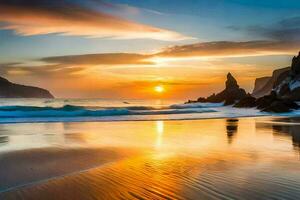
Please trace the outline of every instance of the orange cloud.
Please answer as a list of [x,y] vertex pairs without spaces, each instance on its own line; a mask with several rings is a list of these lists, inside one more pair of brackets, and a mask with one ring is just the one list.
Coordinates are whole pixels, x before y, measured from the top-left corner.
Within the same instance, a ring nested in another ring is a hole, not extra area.
[[169,47],[165,49],[161,52],[155,55],[157,56],[166,57],[237,57],[250,56],[269,55],[288,54],[292,53],[293,54],[299,50],[300,46],[300,42],[288,41],[246,41],[242,42],[224,41],[215,41],[213,42],[209,42],[199,43],[177,46]]
[[49,63],[55,63],[67,65],[104,65],[104,64],[108,65],[112,65],[133,64],[153,64],[152,62],[145,60],[151,57],[151,55],[136,54],[124,53],[106,53],[102,54],[95,54],[75,55],[65,56],[51,57],[43,58],[40,60]]
[[79,73],[83,71],[84,71],[85,67],[76,66],[72,67],[72,66],[51,64],[36,66],[26,66],[22,65],[19,63],[6,63],[8,64],[3,63],[5,64],[0,64],[0,75],[2,76],[15,75],[29,75],[37,77],[46,78],[44,77],[53,78],[71,76],[75,76]]
[[188,38],[176,32],[134,22],[99,11],[95,11],[87,8],[74,5],[62,4],[58,6],[48,5],[35,5],[28,6],[27,4],[23,5],[20,5],[3,1],[0,5],[0,22],[4,23],[0,28],[8,30],[14,30],[16,34],[25,36],[34,35],[50,34],[53,33],[64,35],[68,35],[92,37],[98,37],[105,38],[103,37],[128,39],[135,38],[147,38],[161,40],[172,41],[186,39]]
[[244,42],[222,41],[217,41],[213,42],[209,42],[169,47],[161,50],[160,52],[153,54],[116,53],[107,53],[75,55],[40,58],[40,60],[49,64],[57,64],[62,66],[81,65],[153,65],[161,62],[165,63],[166,62],[179,61],[182,59],[190,59],[195,58],[196,61],[200,58],[212,58],[216,57],[219,58],[234,57],[257,56],[269,55],[292,54],[298,51],[300,47],[300,43],[284,41],[248,41]]
[[[254,58],[255,64],[234,63],[236,59],[217,59],[226,57],[264,55],[273,55],[290,52],[298,50],[298,44],[289,42],[263,41],[233,42],[229,41],[225,42],[218,42],[202,43],[171,47],[163,50],[159,53],[153,54],[142,54],[120,53],[74,55],[42,58],[38,60],[43,62],[40,66],[38,62],[33,66],[29,67],[29,63],[6,63],[0,64],[0,74],[18,83],[27,84],[48,88],[53,91],[55,96],[62,97],[86,97],[153,98],[153,88],[157,85],[162,85],[167,89],[162,97],[171,98],[182,98],[186,97],[195,98],[199,96],[205,96],[209,94],[213,91],[218,91],[224,88],[224,77],[229,70],[236,74],[243,74],[239,78],[239,82],[242,87],[250,90],[253,85],[254,77],[264,76],[271,73],[273,65],[274,68],[277,64],[270,58],[272,64],[264,65]],[[156,57],[163,58],[160,64],[156,66]],[[198,59],[198,57],[208,57],[211,59]],[[116,65],[118,67],[105,67]],[[197,59],[191,59],[191,57],[197,57]]]

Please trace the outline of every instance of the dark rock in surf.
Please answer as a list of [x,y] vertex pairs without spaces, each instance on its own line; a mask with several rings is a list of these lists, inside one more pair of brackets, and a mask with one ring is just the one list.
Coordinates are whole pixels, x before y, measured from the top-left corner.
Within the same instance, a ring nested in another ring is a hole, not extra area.
[[285,112],[289,112],[295,109],[299,109],[299,105],[293,101],[291,100],[286,99],[282,99],[278,98],[277,93],[273,91],[270,95],[267,95],[258,99],[257,98],[256,105],[257,103],[257,108],[265,112],[273,112],[278,113]]
[[275,101],[271,103],[272,104],[266,107],[267,108],[262,109],[262,111],[267,112],[282,113],[286,112],[290,112],[292,109],[286,104],[284,103],[286,102],[280,101]]
[[239,102],[234,105],[234,107],[241,108],[251,108],[256,107],[256,98],[252,97],[249,93],[245,98],[241,99]]

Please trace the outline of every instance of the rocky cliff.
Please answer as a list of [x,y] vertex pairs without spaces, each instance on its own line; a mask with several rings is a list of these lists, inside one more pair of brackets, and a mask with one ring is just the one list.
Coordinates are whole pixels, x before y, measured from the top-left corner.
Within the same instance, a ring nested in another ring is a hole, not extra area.
[[256,78],[253,91],[252,90],[252,95],[257,97],[261,95],[260,92],[265,85],[270,81],[271,77],[269,76],[265,77]]
[[296,55],[292,60],[291,67],[280,69],[274,71],[272,77],[265,77],[257,79],[255,83],[255,87],[252,95],[246,94],[245,90],[241,89],[237,83],[235,79],[230,73],[227,75],[226,88],[221,92],[217,94],[214,94],[206,98],[200,98],[196,101],[189,100],[187,103],[204,102],[211,102],[216,103],[221,102],[225,102],[225,105],[229,105],[234,104],[234,107],[247,108],[256,107],[256,108],[266,112],[289,112],[296,109],[299,109],[300,107],[296,101],[300,101],[300,51],[297,57]]
[[296,55],[292,60],[292,63],[291,68],[288,73],[281,77],[281,80],[276,83],[274,89],[276,93],[278,98],[282,99],[286,99],[296,101],[300,101],[300,51],[297,57]]
[[275,70],[274,71],[271,77],[267,77],[257,78],[255,81],[255,85],[254,89],[252,93],[252,96],[257,98],[270,94],[270,93],[272,90],[274,88],[287,76],[291,68],[289,67],[284,68]]
[[288,112],[300,108],[298,104],[294,101],[300,101],[300,52],[299,55],[294,57],[290,68],[286,68],[274,71],[273,75],[267,82],[265,86],[264,86],[259,90],[264,90],[265,95],[256,99],[253,97],[248,97],[241,100],[234,106],[239,107],[255,107],[263,111],[268,112]]
[[54,98],[54,96],[48,91],[44,89],[36,87],[22,85],[13,83],[4,78],[0,77],[0,98]]

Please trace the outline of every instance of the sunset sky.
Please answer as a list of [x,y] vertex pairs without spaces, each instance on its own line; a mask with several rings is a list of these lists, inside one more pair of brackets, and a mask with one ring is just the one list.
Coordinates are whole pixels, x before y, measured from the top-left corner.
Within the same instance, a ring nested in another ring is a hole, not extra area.
[[253,88],[255,78],[270,75],[274,69],[289,66],[293,55],[297,54],[300,49],[300,0],[294,0],[171,0],[34,0],[0,0],[0,75],[14,82],[42,87],[51,91],[58,98],[119,98],[134,99],[145,98],[149,99],[164,98],[189,99],[208,95],[223,88],[226,73],[230,71],[238,79],[240,86],[250,92]]

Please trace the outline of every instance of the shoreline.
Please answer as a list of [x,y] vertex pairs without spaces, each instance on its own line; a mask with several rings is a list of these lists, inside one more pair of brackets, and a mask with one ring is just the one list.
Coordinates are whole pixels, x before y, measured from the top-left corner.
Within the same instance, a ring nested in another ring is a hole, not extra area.
[[30,124],[49,123],[96,123],[100,122],[98,123],[104,122],[102,123],[112,122],[116,122],[114,123],[121,122],[139,122],[166,121],[197,121],[206,120],[213,119],[211,120],[218,119],[234,119],[245,118],[249,118],[272,117],[284,117],[289,118],[300,117],[300,116],[277,116],[267,115],[264,115],[260,116],[246,116],[238,117],[240,116],[228,117],[224,117],[208,118],[204,118],[186,119],[151,119],[147,120],[143,119],[139,120],[102,120],[96,121],[98,120],[84,121],[43,121],[25,122],[0,122],[0,125],[11,124]]
[[117,120],[103,120],[77,121],[73,120],[67,121],[35,121],[25,122],[27,121],[21,122],[0,122],[0,125],[11,124],[31,124],[50,123],[48,124],[55,123],[99,123],[103,122],[104,123],[111,122],[115,123],[120,122],[138,122],[165,121],[196,121],[220,119],[229,119],[256,118],[270,117],[271,118],[299,118],[300,116],[300,115],[289,116],[287,115],[269,115],[265,114],[267,115],[258,115],[240,116],[224,117],[200,118],[180,119],[143,119],[137,120],[139,119]]

